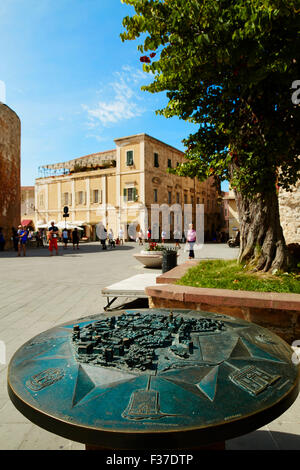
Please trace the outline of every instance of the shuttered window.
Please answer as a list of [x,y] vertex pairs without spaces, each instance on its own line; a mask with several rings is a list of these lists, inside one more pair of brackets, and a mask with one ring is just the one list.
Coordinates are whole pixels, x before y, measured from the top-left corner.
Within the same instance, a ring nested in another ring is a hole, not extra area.
[[77,191],[75,195],[75,203],[79,205],[86,205],[86,201],[87,197],[85,196],[87,196],[86,192],[82,191]]
[[132,166],[133,164],[133,151],[131,150],[126,152],[126,165],[128,166]]
[[124,201],[129,202],[133,202],[137,200],[137,192],[136,188],[132,187],[134,188],[124,188],[123,193]]

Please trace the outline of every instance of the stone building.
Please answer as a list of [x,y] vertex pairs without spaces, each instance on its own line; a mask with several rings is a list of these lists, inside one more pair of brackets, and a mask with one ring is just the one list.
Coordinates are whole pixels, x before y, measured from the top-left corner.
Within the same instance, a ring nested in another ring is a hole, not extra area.
[[27,227],[32,227],[34,226],[35,214],[35,187],[33,186],[22,186],[21,189],[21,224]]
[[285,239],[287,244],[294,243],[300,243],[300,179],[290,192],[280,190],[279,195],[279,204],[281,224],[284,233]]
[[[294,243],[300,243],[300,179],[292,190],[292,191],[279,190],[279,202],[280,220],[285,240],[287,244]],[[228,232],[230,238],[234,237],[237,229],[239,228],[239,220],[237,208],[233,190],[230,189],[228,192],[223,193],[223,205],[225,216],[227,234]]]
[[6,105],[0,102],[0,222],[6,241],[11,239],[11,227],[16,227],[20,222],[20,150],[21,128],[20,120],[16,113]]
[[231,188],[228,192],[223,192],[223,204],[224,214],[225,226],[225,230],[229,238],[235,238],[236,234],[239,229],[239,220],[236,202],[234,192]]
[[[45,166],[39,169],[45,173],[35,181],[35,216],[36,226],[44,227],[52,220],[64,227],[63,209],[66,205],[70,211],[67,223],[83,227],[85,235],[92,240],[96,240],[96,225],[101,222],[116,235],[122,226],[126,234],[129,224],[135,225],[137,230],[146,231],[151,224],[151,204],[159,205],[166,204],[170,206],[178,204],[182,207],[190,204],[191,210],[195,214],[196,204],[204,204],[204,219],[206,239],[209,240],[220,224],[220,207],[217,200],[220,191],[214,184],[213,177],[202,183],[195,179],[176,176],[167,172],[168,168],[173,168],[185,161],[183,152],[146,134],[140,134],[131,136],[115,139],[115,149],[86,156],[65,162]],[[171,229],[175,226],[172,211],[170,217]],[[162,220],[160,215],[158,230],[160,234]]]

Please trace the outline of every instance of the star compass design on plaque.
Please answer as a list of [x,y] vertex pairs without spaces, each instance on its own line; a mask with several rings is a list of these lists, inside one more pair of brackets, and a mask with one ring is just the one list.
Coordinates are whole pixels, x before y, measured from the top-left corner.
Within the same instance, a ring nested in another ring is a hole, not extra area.
[[[112,386],[117,386],[122,381],[134,380],[137,376],[147,377],[147,382],[144,388],[135,389],[131,394],[129,402],[122,416],[128,419],[160,419],[164,417],[177,416],[181,414],[180,410],[173,412],[160,411],[161,391],[169,383],[195,396],[213,402],[221,382],[227,381],[227,386],[235,386],[253,396],[257,395],[280,379],[280,375],[268,372],[259,362],[283,362],[278,358],[261,347],[261,337],[258,338],[257,345],[247,339],[248,322],[229,322],[212,315],[197,318],[174,315],[172,311],[168,315],[132,313],[127,313],[118,317],[112,317],[89,324],[82,328],[78,325],[74,325],[72,340],[76,360],[81,364],[76,387],[74,403],[80,398],[85,400],[92,399],[97,393],[95,387],[97,372],[93,381],[88,380],[93,367],[101,367],[103,371],[102,379]],[[91,371],[85,375],[88,366]],[[247,335],[242,338],[243,330]]]
[[[83,423],[94,428],[107,429],[119,428],[125,431],[144,432],[146,426],[147,430],[167,431],[172,427],[182,426],[186,429],[223,422],[253,413],[260,407],[267,407],[292,387],[295,371],[291,366],[291,352],[286,344],[270,332],[246,321],[214,313],[160,309],[150,309],[143,311],[130,310],[121,312],[114,316],[98,315],[56,327],[34,338],[15,354],[12,363],[16,372],[10,375],[11,388],[21,395],[25,392],[28,405],[60,420],[75,423]],[[23,380],[16,380],[18,373]]]

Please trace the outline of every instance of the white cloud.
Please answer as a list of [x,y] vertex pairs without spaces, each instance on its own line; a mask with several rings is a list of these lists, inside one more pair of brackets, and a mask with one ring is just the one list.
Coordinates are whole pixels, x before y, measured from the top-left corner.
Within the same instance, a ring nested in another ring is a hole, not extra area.
[[131,119],[135,117],[140,116],[145,112],[145,108],[141,107],[138,103],[140,100],[139,93],[140,89],[138,83],[145,79],[145,75],[143,72],[137,71],[128,66],[124,66],[121,71],[114,74],[115,80],[109,84],[109,90],[101,89],[101,93],[97,92],[102,96],[112,92],[112,98],[109,100],[100,100],[95,107],[90,107],[86,105],[83,105],[83,109],[87,111],[89,118],[88,127],[92,129],[98,126],[99,122],[104,126],[108,126],[119,122],[123,120]]
[[4,81],[0,80],[0,102],[4,103],[5,105],[6,101],[6,86]]

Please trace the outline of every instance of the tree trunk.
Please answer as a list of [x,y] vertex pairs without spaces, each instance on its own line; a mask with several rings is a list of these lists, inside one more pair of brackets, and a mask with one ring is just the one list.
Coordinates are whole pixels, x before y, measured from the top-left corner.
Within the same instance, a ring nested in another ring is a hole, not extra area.
[[240,193],[235,192],[240,222],[240,250],[238,260],[241,263],[249,264],[255,270],[260,270],[265,272],[272,271],[276,269],[285,271],[287,268],[287,250],[280,221],[278,197],[274,186],[274,191],[263,194],[259,194],[253,198],[246,197]]

